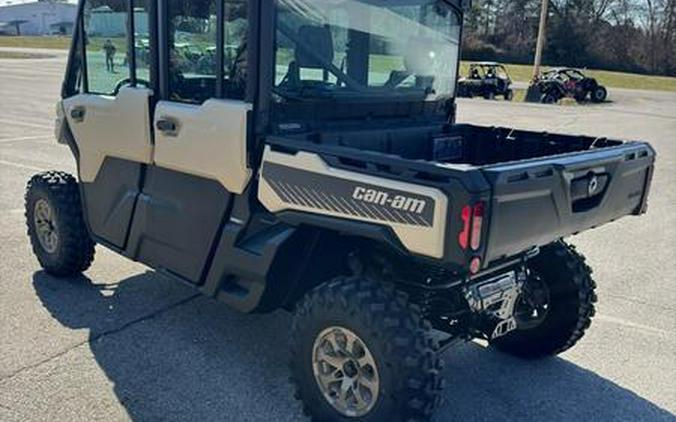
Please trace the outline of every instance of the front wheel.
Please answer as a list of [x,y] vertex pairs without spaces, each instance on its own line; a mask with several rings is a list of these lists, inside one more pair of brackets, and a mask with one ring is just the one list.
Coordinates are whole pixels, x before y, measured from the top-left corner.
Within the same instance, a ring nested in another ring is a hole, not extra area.
[[488,91],[483,94],[484,99],[489,100],[494,100],[495,98],[495,93],[492,91]]
[[57,277],[66,277],[76,275],[88,269],[94,259],[94,243],[91,239],[86,229],[83,216],[78,185],[73,176],[62,172],[51,171],[34,176],[28,183],[25,200],[28,235],[35,255],[46,272]]
[[598,85],[591,93],[591,98],[594,103],[600,103],[604,102],[607,98],[607,90],[605,87]]
[[515,316],[518,328],[502,337],[492,340],[491,344],[499,350],[509,354],[528,359],[534,359],[558,354],[574,346],[584,335],[586,330],[590,325],[595,312],[594,304],[597,299],[595,292],[596,285],[591,276],[592,270],[585,262],[585,258],[571,245],[559,241],[542,248],[540,254],[528,262],[529,277],[524,286],[523,291],[515,310]]
[[554,94],[552,93],[547,93],[542,96],[541,102],[544,104],[554,104],[558,103],[559,98]]
[[305,411],[317,422],[428,421],[439,402],[442,386],[441,372],[442,366],[429,322],[423,318],[418,308],[410,304],[406,295],[372,280],[354,277],[340,278],[320,286],[308,293],[296,310],[291,333],[291,377],[296,389],[296,397],[303,401]]
[[504,97],[504,99],[507,101],[512,101],[514,98],[514,91],[510,89],[509,89],[505,92]]

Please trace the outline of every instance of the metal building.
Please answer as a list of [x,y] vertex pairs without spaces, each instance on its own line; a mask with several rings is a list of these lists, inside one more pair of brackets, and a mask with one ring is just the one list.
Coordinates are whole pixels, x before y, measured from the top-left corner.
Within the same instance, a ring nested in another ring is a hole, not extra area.
[[73,2],[66,1],[8,0],[0,0],[0,34],[11,35],[45,35],[56,34],[67,35],[72,33],[77,10],[77,5]]

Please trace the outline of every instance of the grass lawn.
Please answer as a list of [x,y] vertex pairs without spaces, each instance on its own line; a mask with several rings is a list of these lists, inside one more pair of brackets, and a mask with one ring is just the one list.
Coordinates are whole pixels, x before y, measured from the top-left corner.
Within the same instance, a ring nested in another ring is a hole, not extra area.
[[[676,91],[676,77],[664,77],[640,75],[627,73],[596,70],[587,70],[585,73],[596,78],[600,83],[609,87],[669,91]],[[0,47],[13,47],[36,48],[59,49],[68,49],[70,46],[70,37],[22,37],[0,36]],[[532,72],[532,67],[527,65],[507,65],[507,67],[514,81],[529,82]],[[462,75],[467,75],[468,63],[463,63],[461,69]]]

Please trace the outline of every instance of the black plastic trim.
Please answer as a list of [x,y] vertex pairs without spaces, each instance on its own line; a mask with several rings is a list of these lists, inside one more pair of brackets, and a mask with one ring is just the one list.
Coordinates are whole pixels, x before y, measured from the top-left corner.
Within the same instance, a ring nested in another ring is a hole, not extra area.
[[80,182],[80,190],[84,203],[84,213],[91,233],[120,249],[124,249],[126,244],[128,232],[132,219],[133,212],[139,192],[139,181],[141,170],[141,163],[110,157],[106,157],[94,181],[86,183]]
[[159,90],[159,98],[164,99],[169,99],[169,73],[168,69],[169,63],[168,24],[167,26],[168,14],[168,0],[157,0],[157,36],[152,38],[156,39],[159,82],[158,86]]
[[135,41],[136,37],[135,30],[135,19],[134,0],[127,0],[127,26],[128,40],[127,51],[130,80],[132,86],[136,86],[137,82]]
[[[79,44],[82,37],[82,12],[84,5],[84,0],[78,1],[77,14],[66,67],[65,76],[61,91],[61,97],[66,98],[76,94],[77,72],[78,70],[82,69],[82,63],[83,51]],[[81,57],[79,63],[80,69],[75,68],[77,56],[78,55]],[[86,80],[86,75],[83,75],[83,84]]]
[[218,241],[220,229],[229,212],[233,196],[217,181],[154,166],[147,167],[143,189],[139,197],[127,247],[129,256],[152,267],[165,268],[196,284],[201,284],[212,257],[213,244]]
[[285,210],[275,214],[279,220],[295,226],[319,227],[331,230],[342,235],[351,236],[355,236],[375,240],[387,245],[401,255],[413,256],[401,242],[391,228],[387,226],[364,222],[292,210]]

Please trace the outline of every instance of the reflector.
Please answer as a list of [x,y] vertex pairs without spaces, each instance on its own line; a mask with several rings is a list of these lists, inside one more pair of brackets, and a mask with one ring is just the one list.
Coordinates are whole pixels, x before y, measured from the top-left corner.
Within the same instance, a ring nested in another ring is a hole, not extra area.
[[472,250],[478,250],[481,245],[482,230],[482,226],[485,209],[484,201],[480,201],[474,205],[473,209],[473,213],[471,236],[471,246]]

